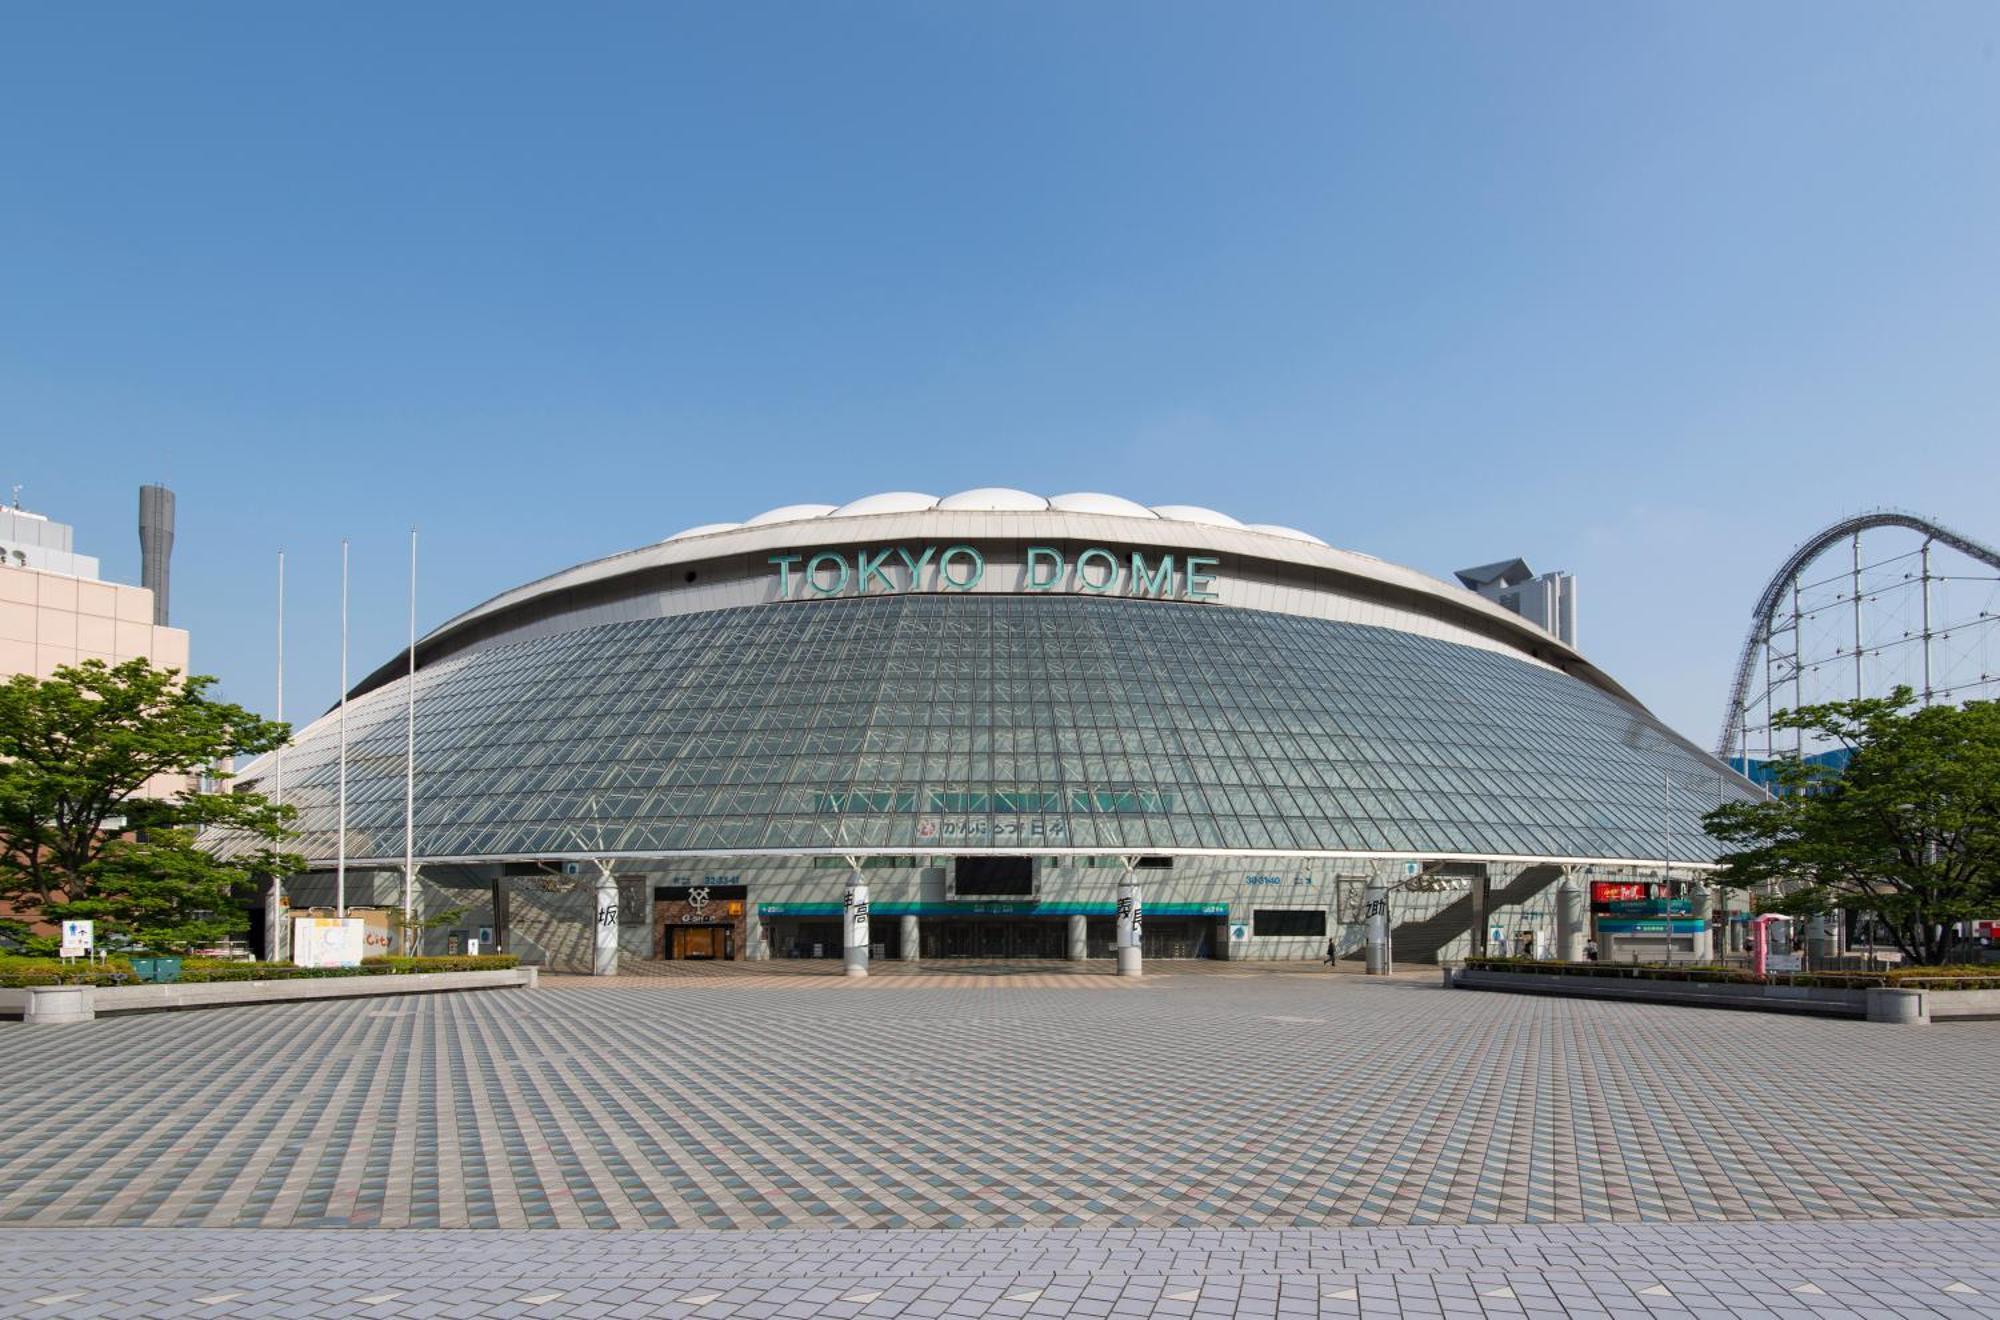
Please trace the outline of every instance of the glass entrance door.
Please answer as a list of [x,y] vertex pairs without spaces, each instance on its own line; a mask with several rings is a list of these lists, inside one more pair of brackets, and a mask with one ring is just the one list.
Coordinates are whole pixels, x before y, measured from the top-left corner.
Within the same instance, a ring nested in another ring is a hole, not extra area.
[[668,929],[668,957],[677,960],[725,960],[733,957],[733,929],[726,925],[676,925]]

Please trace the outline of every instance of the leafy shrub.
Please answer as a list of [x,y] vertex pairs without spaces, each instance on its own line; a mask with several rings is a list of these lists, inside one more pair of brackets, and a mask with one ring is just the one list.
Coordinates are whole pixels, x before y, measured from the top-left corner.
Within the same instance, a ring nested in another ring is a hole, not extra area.
[[211,983],[262,980],[281,980],[472,971],[508,970],[519,965],[515,955],[481,955],[473,956],[403,957],[368,958],[357,968],[304,968],[285,963],[247,962],[205,958],[184,960],[181,981],[187,983]]
[[390,956],[364,959],[364,967],[381,967],[401,974],[443,972],[504,970],[519,966],[519,957],[511,954],[476,955],[398,956]]
[[75,985],[112,986],[133,983],[136,979],[131,963],[121,957],[113,957],[99,963],[76,960],[66,963],[61,958],[0,955],[0,988],[17,988],[46,985]]

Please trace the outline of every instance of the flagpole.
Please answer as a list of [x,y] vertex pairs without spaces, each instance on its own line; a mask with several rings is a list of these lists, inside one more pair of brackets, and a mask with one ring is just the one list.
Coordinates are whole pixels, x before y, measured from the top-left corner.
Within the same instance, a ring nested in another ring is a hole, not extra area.
[[[282,548],[277,551],[276,673],[274,720],[282,722],[284,717],[284,606],[285,584],[285,554]],[[283,799],[282,756],[284,749],[281,745],[273,754],[273,783],[272,802],[281,806]]]
[[[289,930],[286,923],[283,895],[283,876],[273,875],[271,907],[267,914],[267,928],[275,922],[276,929],[267,929],[264,942],[266,960],[281,961],[289,955]],[[284,718],[284,637],[285,553],[281,547],[277,552],[277,578],[275,720],[282,723]],[[281,745],[272,752],[272,804],[283,804],[282,758],[285,746]]]
[[340,700],[338,724],[337,850],[336,873],[336,917],[343,920],[346,916],[347,764],[349,545],[347,538],[341,540],[341,628],[340,651]]
[[414,886],[414,784],[415,777],[414,728],[416,653],[417,528],[413,526],[410,533],[410,572],[408,621],[409,635],[406,681],[406,763],[403,916],[405,953],[422,952],[410,948],[414,935],[412,929]]

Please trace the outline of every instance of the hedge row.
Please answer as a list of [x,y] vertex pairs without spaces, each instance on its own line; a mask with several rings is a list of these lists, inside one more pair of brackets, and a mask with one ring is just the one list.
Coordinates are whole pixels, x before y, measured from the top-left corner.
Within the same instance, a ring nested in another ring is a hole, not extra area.
[[[502,970],[515,968],[520,960],[513,954],[467,956],[389,957],[366,959],[359,968],[302,968],[286,963],[267,963],[196,957],[182,958],[181,983],[200,983]],[[0,955],[0,989],[48,985],[118,986],[139,983],[133,968],[126,957],[113,957],[100,964],[78,960],[66,964],[60,959]]]
[[82,960],[65,961],[59,958],[0,955],[0,988],[17,988],[48,985],[75,985],[112,986],[132,983],[137,979],[129,962],[119,957],[108,958],[104,963]]
[[1564,962],[1504,957],[1466,959],[1464,966],[1474,969],[1500,971],[1529,971],[1545,974],[1688,982],[1784,985],[1807,987],[1955,990],[2000,989],[2000,968],[1988,965],[1966,965],[1898,968],[1872,972],[1829,971],[1768,974],[1761,978],[1745,969],[1713,965],[1671,965],[1586,962]]
[[359,968],[304,968],[282,963],[264,963],[192,958],[184,961],[180,980],[184,983],[206,983],[263,980],[314,979],[359,976],[505,970],[518,966],[519,958],[511,954],[467,956],[391,957],[365,959]]

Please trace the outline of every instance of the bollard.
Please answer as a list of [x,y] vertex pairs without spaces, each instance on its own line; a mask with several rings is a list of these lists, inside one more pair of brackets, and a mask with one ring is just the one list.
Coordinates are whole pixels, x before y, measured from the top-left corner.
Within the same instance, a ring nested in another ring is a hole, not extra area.
[[61,1025],[92,1021],[96,1016],[91,988],[86,986],[37,986],[28,988],[28,998],[23,1011],[23,1023],[30,1025]]
[[1875,986],[1867,991],[1866,1003],[1867,1007],[1866,1015],[1869,1022],[1908,1025],[1922,1025],[1930,1022],[1924,991]]

